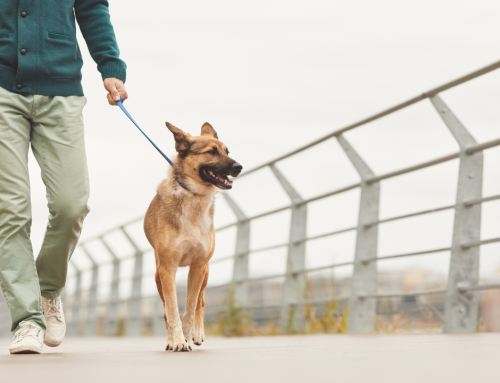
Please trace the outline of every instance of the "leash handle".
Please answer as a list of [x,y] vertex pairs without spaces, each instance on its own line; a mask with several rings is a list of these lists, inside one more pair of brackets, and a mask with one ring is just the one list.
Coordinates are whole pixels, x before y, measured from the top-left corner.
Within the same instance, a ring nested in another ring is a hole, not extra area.
[[174,164],[173,163],[166,154],[149,138],[139,126],[124,106],[123,104],[124,100],[121,96],[119,101],[115,101],[120,108],[133,123],[139,130],[148,140],[157,150],[167,161],[173,168]]

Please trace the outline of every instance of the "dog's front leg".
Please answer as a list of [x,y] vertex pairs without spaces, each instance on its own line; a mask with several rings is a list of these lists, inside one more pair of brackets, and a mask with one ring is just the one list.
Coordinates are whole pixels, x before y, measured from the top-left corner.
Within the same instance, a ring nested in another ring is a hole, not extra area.
[[[166,316],[168,319],[167,329],[168,335],[168,343],[172,342],[171,348],[175,351],[191,351],[191,348],[188,344],[183,334],[181,321],[179,316],[176,292],[175,278],[176,268],[174,267],[160,267],[160,271],[159,271],[164,300],[164,307]],[[167,349],[169,349],[170,344],[167,344]]]
[[187,340],[189,344],[191,340],[191,333],[195,317],[195,311],[197,307],[199,294],[205,277],[207,267],[204,263],[203,265],[191,265],[190,268],[188,278],[188,287],[186,301],[186,306],[182,321],[182,326],[184,335]]

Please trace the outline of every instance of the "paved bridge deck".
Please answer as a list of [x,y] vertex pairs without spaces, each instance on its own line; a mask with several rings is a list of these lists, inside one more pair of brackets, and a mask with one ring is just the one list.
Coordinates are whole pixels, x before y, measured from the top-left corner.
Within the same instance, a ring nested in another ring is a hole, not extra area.
[[500,382],[500,334],[473,334],[468,335],[384,335],[362,336],[336,335],[309,335],[243,338],[229,338],[208,337],[202,347],[196,347],[192,353],[176,353],[163,351],[166,338],[69,338],[58,348],[45,347],[42,355],[8,355],[9,339],[0,339],[0,382],[30,382],[91,382],[135,382],[139,383],[181,381],[219,382],[335,382],[399,382],[412,383],[447,382],[459,383],[482,382]]

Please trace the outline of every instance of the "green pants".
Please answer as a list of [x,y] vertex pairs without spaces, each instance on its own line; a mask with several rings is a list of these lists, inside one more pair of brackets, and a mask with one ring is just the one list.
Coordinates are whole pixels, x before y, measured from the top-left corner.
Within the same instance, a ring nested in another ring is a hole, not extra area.
[[[12,331],[16,331],[20,322],[25,320],[38,324],[42,329],[46,328],[41,305],[41,295],[47,298],[59,297],[66,282],[68,263],[81,233],[83,221],[88,212],[89,183],[84,141],[84,131],[82,110],[87,100],[82,96],[56,97],[36,95],[20,95],[0,88],[0,284],[12,317]],[[42,247],[35,263],[30,237],[31,219],[30,185],[28,170],[28,152],[30,143],[34,155],[41,169],[41,175],[45,185],[49,211],[48,223]]]

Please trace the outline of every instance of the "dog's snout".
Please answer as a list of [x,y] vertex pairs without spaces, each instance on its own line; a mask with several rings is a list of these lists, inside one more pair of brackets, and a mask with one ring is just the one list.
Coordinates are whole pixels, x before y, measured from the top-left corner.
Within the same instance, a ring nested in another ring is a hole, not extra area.
[[232,167],[233,172],[237,174],[239,174],[242,170],[243,168],[241,164],[237,162],[235,162]]

